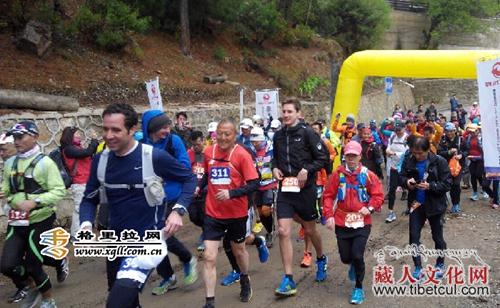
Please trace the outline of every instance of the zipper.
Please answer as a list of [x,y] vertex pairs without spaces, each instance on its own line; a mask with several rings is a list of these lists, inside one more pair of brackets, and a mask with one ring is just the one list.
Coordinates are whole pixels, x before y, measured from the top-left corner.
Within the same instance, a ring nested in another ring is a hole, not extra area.
[[286,148],[287,156],[288,169],[290,176],[292,171],[291,168],[290,160],[289,149],[289,135],[287,132],[287,144]]

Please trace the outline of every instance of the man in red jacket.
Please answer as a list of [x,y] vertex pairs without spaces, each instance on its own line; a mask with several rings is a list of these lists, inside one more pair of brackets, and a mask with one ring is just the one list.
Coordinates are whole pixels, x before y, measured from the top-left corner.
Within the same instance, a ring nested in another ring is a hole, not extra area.
[[[364,292],[362,286],[365,272],[364,253],[371,228],[371,214],[376,210],[380,209],[384,200],[384,195],[382,185],[378,177],[360,163],[362,148],[358,142],[351,141],[344,147],[345,165],[339,166],[330,178],[325,191],[323,209],[327,228],[331,230],[335,229],[341,261],[345,264],[350,264],[349,279],[356,282],[350,301],[351,304],[361,304],[364,300]],[[333,203],[337,201],[335,208]]]

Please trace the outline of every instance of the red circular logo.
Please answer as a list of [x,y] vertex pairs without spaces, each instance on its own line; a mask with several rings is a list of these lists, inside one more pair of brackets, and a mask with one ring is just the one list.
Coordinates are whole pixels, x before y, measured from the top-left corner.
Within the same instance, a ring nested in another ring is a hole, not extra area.
[[270,97],[270,95],[266,93],[266,94],[263,95],[264,102],[265,101],[269,101]]
[[492,71],[493,76],[497,78],[500,78],[500,62],[496,62],[493,66]]

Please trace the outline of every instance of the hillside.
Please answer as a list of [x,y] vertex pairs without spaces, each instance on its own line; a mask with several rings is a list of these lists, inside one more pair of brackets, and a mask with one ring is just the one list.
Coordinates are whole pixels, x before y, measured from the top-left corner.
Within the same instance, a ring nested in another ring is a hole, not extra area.
[[[210,36],[192,38],[192,57],[185,57],[180,53],[178,43],[173,37],[163,33],[153,33],[146,36],[136,37],[144,53],[140,56],[135,56],[128,52],[119,54],[106,52],[87,45],[75,42],[54,46],[51,52],[42,58],[21,51],[16,48],[11,35],[0,33],[0,53],[2,57],[0,64],[0,88],[24,90],[77,97],[83,106],[94,107],[120,100],[135,104],[146,104],[147,98],[143,81],[160,76],[163,100],[170,104],[181,105],[234,102],[237,98],[238,83],[250,90],[280,87],[285,94],[296,94],[300,82],[310,76],[319,76],[329,79],[330,71],[329,57],[341,58],[341,49],[336,42],[315,38],[310,48],[274,46],[270,44],[266,46],[266,50],[257,52],[261,57],[235,43],[232,39],[231,33],[222,33],[215,38]],[[213,85],[203,83],[204,74],[227,74],[229,82]],[[326,88],[319,92],[315,99],[328,98],[328,92]],[[253,92],[246,91],[247,99],[253,99]],[[218,60],[214,57],[218,50]]]

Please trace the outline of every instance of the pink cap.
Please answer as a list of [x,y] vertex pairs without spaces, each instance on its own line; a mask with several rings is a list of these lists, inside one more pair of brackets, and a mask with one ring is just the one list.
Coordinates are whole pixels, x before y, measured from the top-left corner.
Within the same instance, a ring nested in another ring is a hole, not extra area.
[[344,155],[350,154],[361,155],[362,151],[362,149],[361,144],[355,141],[351,141],[345,145],[344,150]]

